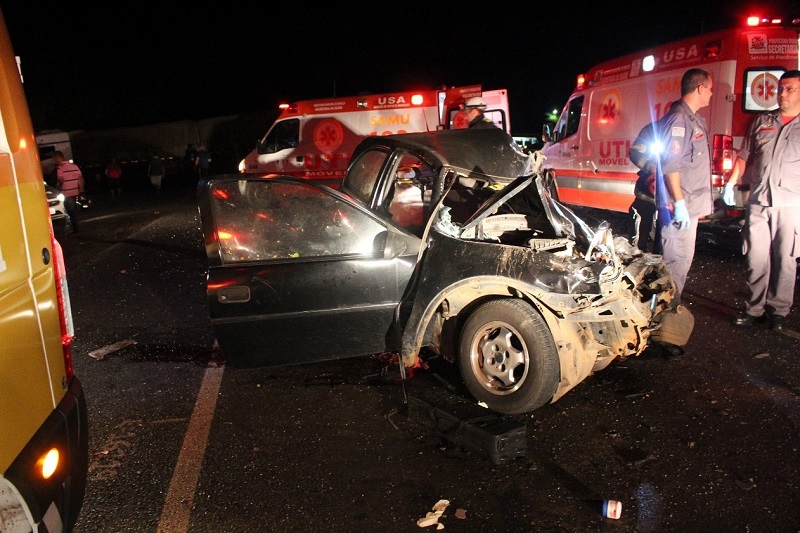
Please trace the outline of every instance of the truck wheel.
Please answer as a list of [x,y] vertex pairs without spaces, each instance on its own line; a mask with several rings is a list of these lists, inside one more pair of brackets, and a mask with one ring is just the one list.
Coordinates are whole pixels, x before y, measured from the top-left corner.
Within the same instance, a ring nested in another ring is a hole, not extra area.
[[557,351],[552,335],[543,318],[530,304],[521,300],[508,298],[488,302],[477,308],[466,321],[460,338],[459,355],[459,369],[465,384],[472,395],[493,410],[507,414],[517,414],[535,410],[551,400],[559,382],[559,365]]

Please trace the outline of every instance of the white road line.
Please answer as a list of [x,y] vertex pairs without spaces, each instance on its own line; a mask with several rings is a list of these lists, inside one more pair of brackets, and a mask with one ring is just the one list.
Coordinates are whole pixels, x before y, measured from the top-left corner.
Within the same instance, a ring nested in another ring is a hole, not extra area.
[[189,521],[201,468],[223,374],[224,366],[207,367],[200,389],[170,484],[157,528],[157,533],[179,533],[188,531]]

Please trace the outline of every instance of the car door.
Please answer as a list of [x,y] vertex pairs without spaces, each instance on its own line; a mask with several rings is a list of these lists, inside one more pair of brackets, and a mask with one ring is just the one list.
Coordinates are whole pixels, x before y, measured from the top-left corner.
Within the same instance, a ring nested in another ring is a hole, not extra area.
[[248,365],[289,364],[377,353],[385,350],[394,319],[395,310],[412,274],[421,242],[417,237],[401,231],[337,191],[302,180],[290,178],[244,178],[240,175],[212,179],[202,184],[199,193],[199,204],[209,265],[207,291],[210,316],[219,344],[230,363]]

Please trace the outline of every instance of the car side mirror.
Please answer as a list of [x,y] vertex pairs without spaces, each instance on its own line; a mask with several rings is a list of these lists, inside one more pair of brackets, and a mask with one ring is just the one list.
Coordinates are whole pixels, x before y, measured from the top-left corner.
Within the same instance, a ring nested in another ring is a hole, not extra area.
[[[377,244],[379,241],[380,253],[385,259],[392,259],[404,254],[408,246],[407,238],[399,232],[389,230],[380,233],[376,236],[375,241]],[[378,254],[378,248],[374,249]]]
[[389,231],[382,231],[375,236],[373,242],[373,249],[372,247],[374,257],[382,257],[385,255],[386,245],[388,238]]

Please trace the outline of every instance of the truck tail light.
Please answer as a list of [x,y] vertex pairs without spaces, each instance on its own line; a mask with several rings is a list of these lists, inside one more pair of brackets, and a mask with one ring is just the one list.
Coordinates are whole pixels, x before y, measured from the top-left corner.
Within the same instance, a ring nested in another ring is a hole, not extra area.
[[69,295],[64,258],[62,249],[60,244],[55,238],[51,224],[51,238],[53,254],[53,261],[61,331],[61,341],[64,358],[66,375],[67,379],[71,380],[73,373],[73,363],[71,353],[71,346],[74,339],[74,326]]
[[734,154],[732,137],[728,135],[715,134],[713,138],[712,161],[712,187],[722,187],[732,171],[734,162]]

